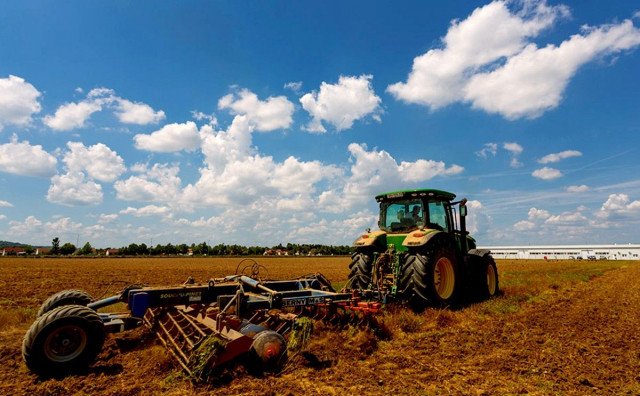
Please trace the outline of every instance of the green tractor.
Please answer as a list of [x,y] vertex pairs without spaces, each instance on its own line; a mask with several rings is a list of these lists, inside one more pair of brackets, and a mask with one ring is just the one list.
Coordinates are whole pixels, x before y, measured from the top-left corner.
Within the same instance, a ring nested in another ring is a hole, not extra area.
[[376,196],[376,201],[380,203],[379,230],[373,232],[369,229],[354,242],[356,250],[352,257],[347,288],[359,290],[364,294],[375,294],[384,301],[391,300],[405,301],[418,310],[428,306],[451,306],[462,300],[484,299],[497,295],[499,291],[497,267],[488,249],[476,249],[475,240],[466,232],[467,198],[454,202],[455,194],[431,188],[390,192]]

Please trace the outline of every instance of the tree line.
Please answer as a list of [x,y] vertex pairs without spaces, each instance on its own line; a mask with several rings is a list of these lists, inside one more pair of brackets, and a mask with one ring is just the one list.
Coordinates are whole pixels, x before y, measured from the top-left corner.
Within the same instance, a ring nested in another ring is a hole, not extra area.
[[197,244],[173,244],[169,243],[165,245],[148,246],[144,243],[138,244],[134,243],[118,248],[94,249],[88,241],[81,249],[70,243],[61,244],[58,236],[52,240],[51,255],[104,255],[108,252],[120,256],[155,256],[178,255],[211,256],[252,256],[268,254],[277,255],[350,255],[353,247],[346,245],[300,244],[288,243],[284,245],[280,244],[271,247],[259,246],[246,246],[234,244],[228,245],[223,243],[211,246],[204,242]]

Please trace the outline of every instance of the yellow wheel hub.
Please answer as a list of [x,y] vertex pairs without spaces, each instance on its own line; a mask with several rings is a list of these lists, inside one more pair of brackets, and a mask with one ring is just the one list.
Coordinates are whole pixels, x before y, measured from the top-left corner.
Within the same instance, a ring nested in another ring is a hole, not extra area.
[[434,269],[434,283],[435,289],[439,297],[446,300],[452,296],[455,284],[455,275],[453,265],[449,259],[445,257],[441,257],[436,263]]
[[496,277],[496,273],[494,268],[493,265],[489,265],[488,264],[486,278],[487,276],[487,283],[489,294],[490,295],[492,296],[496,294],[497,281]]

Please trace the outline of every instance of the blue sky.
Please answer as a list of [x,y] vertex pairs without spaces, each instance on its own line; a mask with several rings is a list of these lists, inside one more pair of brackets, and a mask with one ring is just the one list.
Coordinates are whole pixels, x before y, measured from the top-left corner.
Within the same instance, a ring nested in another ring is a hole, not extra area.
[[633,2],[547,1],[501,2],[279,2],[31,1],[3,3],[0,7],[0,239],[45,246],[53,240],[115,248],[132,243],[235,243],[249,245],[296,243],[350,244],[366,227],[375,228],[377,209],[373,195],[390,190],[427,187],[446,190],[469,199],[469,226],[480,245],[611,243],[636,243],[640,211],[640,77],[640,7]]

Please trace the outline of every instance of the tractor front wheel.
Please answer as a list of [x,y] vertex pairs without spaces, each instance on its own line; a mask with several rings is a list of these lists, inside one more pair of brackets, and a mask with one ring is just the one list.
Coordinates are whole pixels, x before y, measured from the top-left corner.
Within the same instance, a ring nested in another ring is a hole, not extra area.
[[399,288],[404,298],[416,309],[421,309],[428,305],[445,306],[455,304],[458,279],[458,261],[453,249],[443,241],[434,242],[433,246],[422,252],[410,252],[406,259],[402,268],[402,273],[399,284]]
[[350,272],[349,279],[347,284],[350,289],[367,289],[371,282],[371,277],[373,265],[373,256],[371,252],[365,251],[358,251],[352,255],[352,261],[349,266]]
[[54,309],[46,313],[35,321],[25,336],[22,347],[22,354],[28,368],[34,372],[43,375],[65,374],[85,368],[93,361],[102,348],[105,338],[104,322],[96,312],[84,306],[76,305],[66,305]]
[[478,289],[480,297],[486,299],[496,296],[499,292],[499,281],[497,268],[495,262],[491,256],[485,256],[482,260],[482,270],[477,281],[478,283]]

